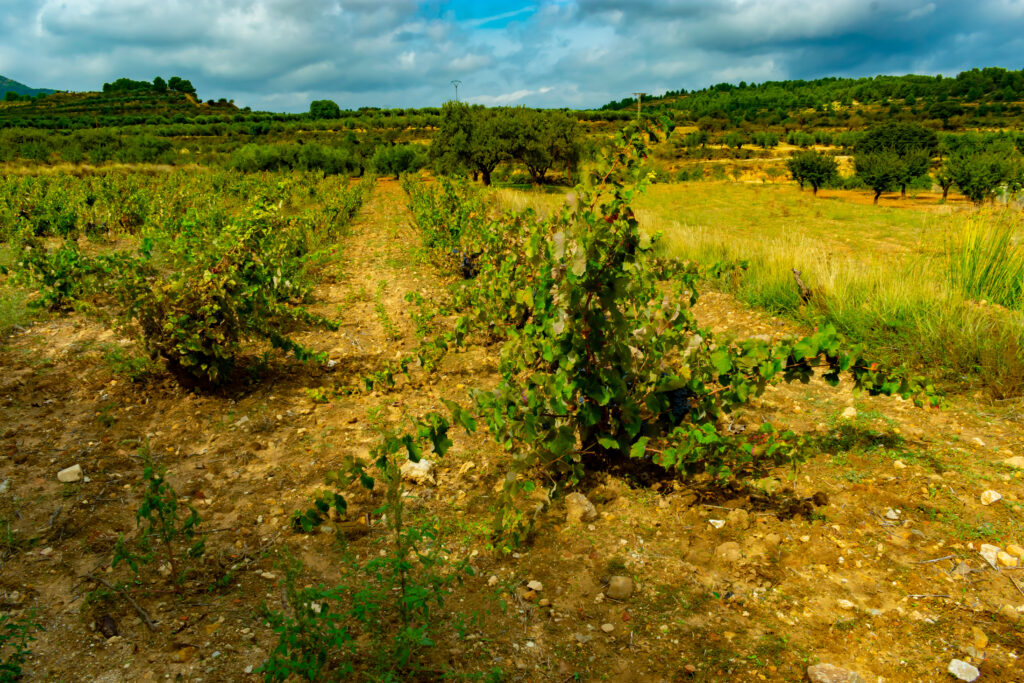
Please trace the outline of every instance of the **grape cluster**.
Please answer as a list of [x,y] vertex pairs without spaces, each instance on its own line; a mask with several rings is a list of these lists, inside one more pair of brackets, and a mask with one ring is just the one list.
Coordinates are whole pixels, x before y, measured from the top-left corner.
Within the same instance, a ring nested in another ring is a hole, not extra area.
[[692,408],[691,400],[696,397],[695,393],[687,387],[684,387],[664,392],[669,404],[669,411],[673,419],[676,424],[680,423],[690,412]]

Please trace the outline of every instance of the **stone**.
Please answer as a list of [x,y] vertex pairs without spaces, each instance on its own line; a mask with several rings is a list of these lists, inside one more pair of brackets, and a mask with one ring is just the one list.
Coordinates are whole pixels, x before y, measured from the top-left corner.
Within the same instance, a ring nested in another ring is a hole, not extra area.
[[1024,456],[1013,456],[1015,457],[1008,458],[1003,461],[1004,464],[1017,469],[1024,469]]
[[1012,623],[1016,623],[1020,619],[1020,615],[1016,608],[1010,604],[1004,604],[999,610],[999,614]]
[[0,494],[6,493],[10,488],[10,483],[11,483],[10,479],[4,479],[0,484]]
[[856,672],[827,663],[824,663],[808,667],[807,672],[807,678],[812,683],[865,683],[864,679]]
[[615,628],[613,624],[609,623],[602,624],[601,629],[604,633],[609,633],[613,632]]
[[1024,559],[1024,547],[1016,544],[1010,544],[1005,548],[1005,552],[1014,557],[1020,559]]
[[974,666],[968,663],[958,659],[952,659],[947,668],[948,673],[949,673],[959,680],[969,682],[975,681],[980,675],[980,671]]
[[983,505],[990,505],[1002,499],[1002,495],[998,492],[994,490],[987,490],[982,493],[980,498]]
[[65,483],[72,483],[80,481],[83,477],[83,470],[78,463],[67,468],[60,470],[57,474],[58,481]]
[[978,650],[985,650],[988,644],[989,640],[986,634],[978,626],[972,626],[971,628],[974,647]]
[[616,600],[626,600],[633,594],[635,587],[633,580],[631,578],[622,576],[612,576],[609,581],[609,585],[604,592],[607,597]]
[[578,492],[574,492],[566,495],[565,502],[567,513],[566,521],[571,524],[581,523],[588,523],[594,521],[598,518],[598,513],[594,505],[582,494]]
[[536,580],[532,580],[527,583],[527,588],[534,591],[539,592],[543,591],[543,586],[542,582]]
[[714,528],[719,529],[723,528],[725,525],[725,520],[709,519],[709,524],[713,526]]
[[855,609],[855,604],[849,600],[845,599],[839,599],[836,604],[841,608],[845,610],[851,610]]
[[184,646],[175,652],[172,657],[173,661],[177,663],[186,663],[192,660],[196,656],[198,649],[193,646]]
[[857,418],[857,410],[853,406],[849,406],[842,411],[840,418],[846,420],[851,420]]
[[904,469],[908,466],[901,460],[897,459],[893,464],[894,468],[899,469]]
[[748,512],[745,509],[739,508],[728,513],[727,518],[729,525],[744,530],[749,528],[750,524]]
[[717,561],[730,564],[738,562],[742,557],[741,549],[739,544],[735,542],[726,542],[719,545],[715,551],[715,558]]
[[997,552],[997,565],[1004,567],[1016,567],[1018,564],[1018,558],[1004,551]]
[[885,514],[885,518],[892,521],[897,521],[900,517],[900,513],[890,507]]
[[400,468],[403,479],[418,484],[424,484],[426,483],[435,484],[436,482],[433,474],[434,466],[433,462],[422,457],[418,462],[413,462],[409,460],[403,463]]
[[497,576],[493,575],[489,577],[488,582],[488,586],[494,586],[498,584],[499,580]]
[[989,544],[982,544],[979,551],[982,557],[993,567],[997,566],[998,555],[1001,550],[999,547]]

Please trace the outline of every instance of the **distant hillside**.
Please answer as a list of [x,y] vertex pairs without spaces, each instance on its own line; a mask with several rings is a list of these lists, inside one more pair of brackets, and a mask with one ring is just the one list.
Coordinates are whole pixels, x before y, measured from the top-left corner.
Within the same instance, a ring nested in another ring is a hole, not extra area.
[[31,88],[21,83],[0,75],[0,100],[4,97],[9,90],[23,96],[27,95],[32,96],[43,94],[50,94],[56,92],[55,90],[47,89]]
[[[880,119],[918,120],[949,129],[981,127],[1017,127],[1024,116],[1024,72],[989,67],[963,72],[954,77],[912,75],[857,78],[830,78],[731,84],[722,83],[694,91],[680,90],[643,98],[644,112],[673,114],[676,119],[689,121],[709,130],[746,127],[826,127],[857,129]],[[627,110],[636,108],[636,99],[629,97],[603,106],[603,110]]]
[[65,129],[187,122],[206,115],[232,115],[239,110],[228,100],[199,102],[190,94],[171,91],[163,92],[119,90],[105,92],[60,92],[29,102],[0,103],[0,128],[7,126],[21,127],[25,126],[52,129]]

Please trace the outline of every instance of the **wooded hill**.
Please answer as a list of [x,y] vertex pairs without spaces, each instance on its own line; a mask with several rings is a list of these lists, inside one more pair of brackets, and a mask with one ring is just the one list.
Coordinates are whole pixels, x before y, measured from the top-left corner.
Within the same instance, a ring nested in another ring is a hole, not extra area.
[[[644,99],[643,110],[653,113],[667,113],[677,119],[690,121],[705,130],[780,127],[859,129],[882,120],[916,121],[947,129],[1019,127],[1024,109],[1024,72],[989,67],[962,72],[954,77],[915,75],[856,78],[830,78],[731,84],[723,83],[688,92],[683,89]],[[602,106],[603,110],[618,111],[636,108],[636,98],[628,97]]]

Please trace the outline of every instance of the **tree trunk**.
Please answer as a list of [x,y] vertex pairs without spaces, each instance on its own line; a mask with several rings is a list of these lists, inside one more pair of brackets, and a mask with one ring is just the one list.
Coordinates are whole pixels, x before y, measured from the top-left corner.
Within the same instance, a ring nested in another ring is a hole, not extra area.
[[815,198],[818,190],[818,186],[812,184],[812,193]]
[[901,199],[906,199],[906,184],[902,184],[901,187]]
[[880,190],[876,190],[875,193],[873,203],[875,205],[877,205],[881,192]]
[[947,199],[948,194],[950,187],[945,185],[942,189],[942,200],[944,203]]
[[482,170],[481,172],[482,178],[482,182],[484,186],[491,186],[491,174],[489,170]]

